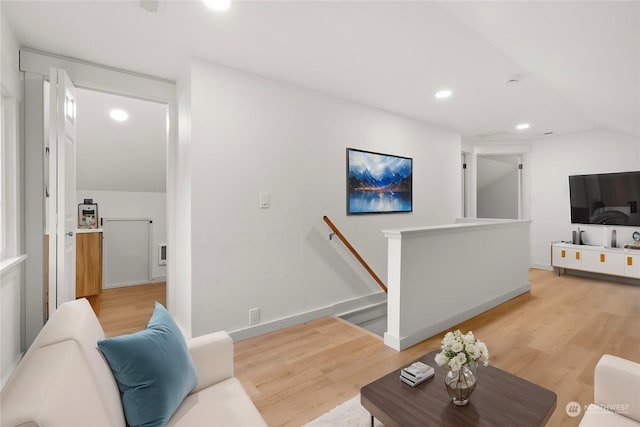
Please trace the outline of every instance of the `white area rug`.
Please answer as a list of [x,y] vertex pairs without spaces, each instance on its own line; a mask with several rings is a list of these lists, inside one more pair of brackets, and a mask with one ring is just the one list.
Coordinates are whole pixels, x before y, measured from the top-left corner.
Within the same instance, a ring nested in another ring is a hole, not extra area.
[[[343,426],[356,427],[370,427],[371,417],[368,411],[360,404],[360,396],[359,394],[348,400],[302,427],[339,427]],[[374,426],[382,426],[382,424],[376,419]]]

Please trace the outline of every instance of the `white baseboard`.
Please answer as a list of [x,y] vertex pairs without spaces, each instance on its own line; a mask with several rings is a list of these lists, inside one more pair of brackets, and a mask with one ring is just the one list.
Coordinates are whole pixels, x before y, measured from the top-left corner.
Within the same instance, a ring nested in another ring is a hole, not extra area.
[[111,289],[126,287],[137,286],[147,284],[152,282],[149,281],[145,281],[143,282],[139,282],[123,283],[115,284],[103,285],[102,290]]
[[437,334],[441,333],[447,329],[471,318],[492,308],[518,296],[531,290],[531,285],[528,283],[504,294],[443,320],[435,323],[404,337],[397,337],[387,333],[384,334],[384,344],[398,351],[401,351]]
[[387,315],[387,301],[385,297],[383,301],[341,314],[337,314],[337,316],[355,325],[361,325]]
[[351,314],[367,309],[376,307],[382,304],[386,305],[387,299],[386,293],[381,291],[367,296],[356,298],[333,305],[336,316],[341,317],[349,316]]
[[544,270],[549,271],[554,271],[554,269],[551,265],[541,264],[531,264],[529,268],[534,269]]
[[229,332],[229,334],[234,341],[239,341],[254,337],[317,319],[322,317],[343,315],[346,313],[359,310],[370,306],[379,304],[382,298],[386,299],[386,294],[383,292],[376,292],[376,293],[347,300],[328,306],[322,307],[312,310],[294,315],[248,327]]
[[135,286],[149,284],[151,283],[166,282],[166,276],[154,276],[151,280],[131,282],[129,283],[124,283],[104,285],[102,289],[109,289]]

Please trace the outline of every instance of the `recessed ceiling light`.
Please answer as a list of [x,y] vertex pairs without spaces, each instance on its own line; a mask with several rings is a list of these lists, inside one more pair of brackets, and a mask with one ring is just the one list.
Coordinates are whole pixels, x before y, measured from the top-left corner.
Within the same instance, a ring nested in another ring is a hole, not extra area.
[[524,130],[529,128],[530,126],[530,124],[528,123],[521,123],[516,126],[516,129],[520,130]]
[[124,110],[118,109],[112,109],[110,112],[110,116],[113,120],[118,121],[123,121],[127,120],[128,116],[128,115]]
[[205,4],[213,10],[216,11],[223,11],[228,10],[230,6],[231,0],[202,0]]
[[452,95],[452,91],[445,89],[437,92],[435,95],[436,98],[442,99],[450,97]]

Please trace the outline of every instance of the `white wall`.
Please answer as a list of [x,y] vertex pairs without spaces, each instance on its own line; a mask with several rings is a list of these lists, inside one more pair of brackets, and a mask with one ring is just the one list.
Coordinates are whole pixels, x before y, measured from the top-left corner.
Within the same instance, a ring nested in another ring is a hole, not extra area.
[[478,189],[478,218],[493,218],[514,219],[518,219],[518,174],[517,169],[513,169],[506,174],[502,176],[488,185]]
[[385,230],[388,241],[389,288],[388,301],[388,328],[384,336],[385,344],[400,351],[489,309],[530,290],[528,279],[529,255],[529,220],[488,220],[470,219],[448,226]]
[[[25,304],[24,289],[25,283],[24,256],[25,248],[24,229],[25,225],[22,219],[24,204],[24,151],[21,132],[17,129],[16,163],[12,165],[18,176],[15,189],[16,193],[16,203],[14,215],[16,216],[18,232],[16,236],[15,247],[10,251],[9,258],[0,263],[0,388],[3,386],[17,364],[25,349],[24,333],[25,329]],[[18,62],[18,46],[12,30],[2,12],[2,6],[0,3],[0,37],[2,41],[0,45],[0,87],[3,97],[15,99],[16,116],[20,121],[23,92]],[[14,125],[19,128],[19,123]]]
[[[532,141],[532,265],[544,268],[550,268],[550,242],[561,240],[571,240],[571,232],[578,227],[571,224],[570,216],[568,175],[602,173],[640,170],[640,138],[605,130],[599,130],[568,135],[551,137]],[[596,243],[602,241],[602,226],[580,226],[586,230],[585,241]],[[618,245],[630,242],[632,233],[638,227],[608,227],[617,230]]]
[[[460,208],[460,139],[458,134],[417,121],[210,63],[193,60],[190,77],[190,132],[191,228],[192,320],[193,336],[220,329],[232,331],[249,327],[249,308],[261,308],[261,321],[268,322],[312,312],[342,301],[378,293],[379,289],[337,239],[328,240],[329,229],[322,220],[323,215],[329,216],[383,280],[386,276],[386,240],[380,230],[386,228],[452,223]],[[346,216],[346,147],[351,147],[412,157],[414,161],[414,212],[410,214]],[[271,193],[271,209],[258,209],[259,192]]]
[[[177,144],[170,144],[168,157],[173,163],[175,174],[175,180],[168,179],[167,186],[168,191],[173,187],[175,196],[174,203],[168,205],[168,214],[174,219],[169,223],[175,227],[175,232],[168,235],[175,237],[174,244],[175,248],[169,254],[169,282],[174,285],[167,289],[167,298],[169,303],[170,291],[174,290],[174,315],[186,336],[192,336],[191,247],[191,184],[190,161],[191,129],[190,64],[176,84],[176,95],[179,114],[178,121],[178,133]],[[170,167],[168,173],[172,172]]]
[[477,170],[478,174],[477,215],[478,218],[493,218],[514,219],[518,219],[518,173],[517,164],[496,160],[482,156],[477,156]]
[[11,96],[22,100],[22,91],[21,78],[19,72],[19,54],[18,47],[14,33],[5,16],[2,11],[0,2],[0,36],[2,41],[0,49],[1,53],[0,62],[1,85]]
[[150,261],[152,269],[152,275],[153,281],[164,281],[166,277],[166,266],[158,264],[157,250],[159,243],[166,243],[167,233],[166,208],[166,193],[108,191],[96,191],[82,190],[77,192],[77,204],[83,203],[84,198],[91,199],[98,204],[98,213],[100,218],[153,218],[152,231],[152,256]]

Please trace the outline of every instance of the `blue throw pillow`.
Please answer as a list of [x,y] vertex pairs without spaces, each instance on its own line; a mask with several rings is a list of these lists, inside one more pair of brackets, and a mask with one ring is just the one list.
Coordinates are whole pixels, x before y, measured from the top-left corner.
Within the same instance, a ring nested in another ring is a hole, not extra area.
[[147,427],[165,426],[182,401],[195,387],[197,382],[196,371],[185,341],[177,325],[171,316],[161,304],[156,303],[153,314],[145,330],[136,333],[99,340],[98,345],[108,362],[120,389],[125,416],[128,425],[132,427],[142,426]]

